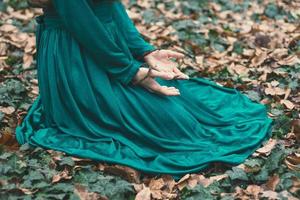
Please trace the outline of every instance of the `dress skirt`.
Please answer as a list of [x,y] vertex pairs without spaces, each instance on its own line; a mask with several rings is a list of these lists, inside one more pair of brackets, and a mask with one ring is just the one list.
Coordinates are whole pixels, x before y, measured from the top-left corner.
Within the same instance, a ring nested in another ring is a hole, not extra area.
[[[240,164],[267,140],[271,137],[273,120],[267,116],[267,110],[265,105],[253,101],[236,89],[218,85],[214,82],[202,77],[195,77],[188,80],[166,80],[155,78],[160,84],[177,87],[181,94],[177,96],[166,96],[153,93],[138,85],[124,84],[114,79],[100,66],[95,62],[93,58],[62,25],[59,17],[50,15],[41,15],[36,18],[38,23],[37,32],[37,62],[39,94],[32,104],[22,122],[16,129],[16,139],[21,144],[27,143],[31,145],[64,152],[70,155],[109,163],[125,165],[150,174],[171,174],[176,181],[188,173],[196,173],[208,167],[214,162],[222,162],[232,164]],[[130,56],[130,52],[123,34],[112,19],[104,15],[98,17],[103,21],[112,40]],[[100,9],[105,10],[104,6]]]

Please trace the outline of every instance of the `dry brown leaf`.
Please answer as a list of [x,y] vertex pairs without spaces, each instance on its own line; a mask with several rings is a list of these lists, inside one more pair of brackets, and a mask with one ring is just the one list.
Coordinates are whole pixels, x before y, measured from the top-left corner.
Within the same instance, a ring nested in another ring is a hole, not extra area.
[[108,165],[104,167],[104,172],[110,173],[116,175],[117,175],[125,179],[130,182],[139,183],[140,183],[140,171],[134,169],[128,166],[126,166],[115,164],[117,165]]
[[13,106],[5,107],[0,106],[0,112],[4,113],[9,115],[15,112],[15,108]]
[[4,130],[0,135],[0,143],[1,145],[5,145],[7,149],[12,151],[17,150],[19,149],[19,145],[20,146],[15,137],[15,135],[14,135],[9,131]]
[[29,189],[23,188],[19,188],[17,189],[21,190],[24,194],[31,195],[37,192],[38,191],[40,190],[38,189],[31,190]]
[[291,153],[293,154],[287,156],[284,161],[288,168],[295,171],[300,171],[300,155],[295,153]]
[[72,156],[71,159],[74,161],[93,161],[91,159],[81,158]]
[[4,56],[4,58],[0,59],[2,60],[3,59],[4,61],[7,57],[6,56],[8,49],[8,45],[6,43],[2,42],[0,42],[0,56]]
[[286,106],[286,108],[289,108],[287,109],[292,110],[295,106],[291,101],[284,99],[283,99],[279,102],[282,104]]
[[293,182],[293,185],[289,190],[291,193],[296,194],[299,192],[300,188],[300,179],[294,176],[292,177],[291,178]]
[[263,197],[274,200],[279,200],[278,193],[274,191],[268,190],[266,191],[262,191],[261,197]]
[[231,74],[235,74],[234,73],[238,75],[244,76],[248,76],[249,70],[248,68],[244,66],[239,64],[231,63],[231,65],[229,65],[228,70]]
[[162,198],[162,199],[166,200],[171,199],[176,199],[178,195],[175,193],[171,193],[164,191],[161,192]]
[[108,198],[100,195],[96,193],[92,192],[88,192],[88,190],[83,186],[77,183],[75,185],[74,193],[78,195],[80,199],[81,200],[108,200]]
[[196,56],[195,59],[196,59],[196,63],[198,63],[201,69],[202,67],[203,69],[204,61],[204,56]]
[[151,200],[151,191],[149,187],[145,187],[143,183],[144,188],[139,192],[137,194],[135,198],[135,200]]
[[172,192],[176,184],[176,183],[172,176],[167,174],[163,174],[162,177],[164,182],[166,186],[165,190],[168,192]]
[[263,185],[269,190],[275,191],[276,186],[277,186],[280,181],[279,175],[277,174],[272,175],[271,177],[269,177],[268,181]]
[[26,69],[30,67],[33,61],[33,56],[31,54],[27,54],[25,53],[23,57],[23,68]]
[[256,67],[262,64],[267,58],[267,52],[265,51],[259,50],[261,49],[256,49],[255,55],[251,60],[252,66]]
[[219,175],[213,176],[206,178],[202,175],[199,176],[199,181],[197,182],[201,184],[205,187],[209,186],[211,184],[215,181],[219,181],[223,179],[228,177],[228,175],[226,174],[223,174]]
[[262,147],[256,150],[255,152],[268,156],[271,152],[271,151],[275,146],[277,144],[277,140],[272,138],[270,138],[266,144]]
[[10,13],[10,17],[13,18],[20,20],[27,21],[33,20],[31,19],[34,17],[34,13],[29,11],[28,9],[25,10],[21,10],[15,11]]
[[248,185],[246,189],[246,191],[249,196],[254,199],[259,199],[259,194],[264,190],[260,187],[262,186],[254,185]]
[[274,80],[270,82],[271,86],[273,86],[274,87],[279,85],[279,82],[275,80]]
[[291,121],[291,123],[292,131],[290,132],[294,133],[294,134],[296,138],[296,140],[299,144],[300,142],[300,119],[295,119]]
[[73,177],[68,175],[69,173],[69,172],[66,167],[61,173],[57,174],[52,177],[52,183],[55,183],[60,181],[61,180],[68,180],[72,178]]
[[156,179],[152,178],[154,179],[151,179],[148,188],[149,186],[151,190],[157,190],[161,189],[164,185],[164,180],[162,178]]
[[291,92],[291,88],[287,88],[284,98],[286,100],[289,96]]
[[188,181],[188,185],[190,188],[194,188],[198,183],[199,180],[197,175],[194,174],[193,173]]
[[179,190],[182,190],[187,184],[187,180],[189,179],[190,175],[191,174],[187,174],[185,175],[184,175],[181,179],[177,181],[175,185],[176,185]]
[[151,195],[152,199],[159,199],[159,200],[163,199],[162,192],[162,190],[151,190]]
[[267,82],[268,86],[269,87],[265,88],[265,94],[274,96],[275,95],[280,95],[278,96],[282,95],[285,95],[286,91],[286,90],[279,87],[273,87],[268,83]]
[[29,40],[29,35],[27,33],[17,32],[15,33],[10,34],[7,36],[12,42],[17,43],[19,43],[19,47],[24,47],[26,45],[28,38]]
[[4,25],[0,26],[0,31],[8,33],[14,32],[18,32],[18,28],[16,26],[9,24],[2,24]]
[[282,60],[283,57],[287,55],[288,55],[288,49],[284,48],[279,48],[275,49],[272,53],[271,51],[270,56],[271,57],[277,60],[277,61]]
[[295,65],[300,63],[300,59],[296,56],[298,55],[291,55],[287,57],[282,60],[281,60],[277,62],[281,65],[285,65],[290,66]]
[[134,188],[137,193],[141,191],[144,187],[143,185],[144,183],[139,184],[133,183],[132,184]]
[[255,54],[255,50],[251,49],[244,49],[242,55],[244,55],[244,56],[252,58]]

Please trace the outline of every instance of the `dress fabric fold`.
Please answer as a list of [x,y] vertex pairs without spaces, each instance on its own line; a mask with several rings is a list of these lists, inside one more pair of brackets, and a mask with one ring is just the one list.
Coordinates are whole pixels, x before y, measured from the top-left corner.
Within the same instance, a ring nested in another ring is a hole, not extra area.
[[37,26],[36,32],[37,48],[37,66],[39,94],[29,109],[27,114],[16,128],[16,139],[21,144],[27,143],[31,145],[65,152],[69,155],[92,159],[96,161],[125,165],[150,174],[171,174],[176,181],[188,173],[197,173],[208,167],[214,162],[223,162],[233,164],[239,164],[243,162],[264,142],[271,137],[273,120],[267,116],[267,110],[265,105],[253,101],[236,89],[221,86],[210,80],[200,77],[195,77],[188,80],[166,80],[155,78],[160,84],[177,87],[182,95],[176,96],[166,96],[153,93],[138,85],[132,85],[130,82],[144,61],[136,58],[156,48],[143,39],[126,13],[124,6],[120,1],[101,1],[97,2],[86,0],[53,0],[54,8],[44,9],[44,14],[36,18]]

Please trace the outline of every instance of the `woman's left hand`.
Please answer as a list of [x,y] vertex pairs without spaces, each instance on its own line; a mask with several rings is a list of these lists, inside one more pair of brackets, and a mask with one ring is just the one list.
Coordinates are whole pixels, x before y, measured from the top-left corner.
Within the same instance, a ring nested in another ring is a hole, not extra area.
[[179,59],[184,57],[184,54],[170,50],[165,50],[161,49],[163,50],[156,50],[148,54],[144,57],[144,59],[147,63],[150,66],[154,69],[161,72],[170,72],[174,74],[174,77],[176,77],[176,79],[189,79],[189,76],[180,71],[177,67],[177,63],[171,60],[170,59],[170,58],[174,58]]

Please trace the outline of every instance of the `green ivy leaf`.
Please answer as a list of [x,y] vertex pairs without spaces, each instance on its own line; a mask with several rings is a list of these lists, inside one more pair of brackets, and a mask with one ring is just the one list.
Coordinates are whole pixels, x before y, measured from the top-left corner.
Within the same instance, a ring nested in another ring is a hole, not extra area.
[[252,90],[246,91],[244,92],[246,93],[243,93],[253,101],[258,102],[260,102],[261,98],[260,94],[258,92]]
[[197,200],[202,199],[209,200],[213,200],[215,199],[210,193],[209,189],[204,187],[202,184],[199,184],[192,188],[189,186],[185,187],[182,192],[183,194],[180,199],[185,200]]
[[235,179],[241,180],[248,181],[248,177],[244,170],[240,168],[236,167],[232,167],[232,170],[228,170],[224,173],[228,174],[231,180],[237,180]]
[[13,155],[13,153],[11,152],[4,152],[1,156],[0,154],[0,159],[6,160],[7,159]]
[[235,41],[233,45],[233,52],[234,52],[240,55],[243,53],[243,48],[244,50],[243,45],[240,41]]
[[257,158],[258,159],[253,158],[255,159],[248,159],[243,163],[246,165],[250,167],[255,167],[260,166],[264,163],[263,162],[262,160]]
[[271,3],[267,5],[264,11],[264,13],[267,17],[274,18],[275,18],[275,16],[279,15],[279,9],[276,4],[272,3]]
[[74,166],[75,164],[74,159],[73,161],[72,157],[68,156],[69,157],[63,157],[59,164],[59,165],[63,165]]
[[25,179],[32,181],[39,180],[43,180],[45,178],[43,174],[37,170],[33,170],[35,171],[30,171],[28,175],[24,176],[24,180]]

